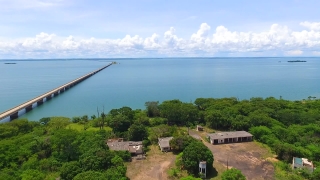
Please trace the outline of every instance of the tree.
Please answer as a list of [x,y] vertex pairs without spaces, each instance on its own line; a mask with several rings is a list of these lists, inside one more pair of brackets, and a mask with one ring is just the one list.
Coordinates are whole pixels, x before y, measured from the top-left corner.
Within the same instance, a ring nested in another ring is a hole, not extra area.
[[100,172],[96,171],[86,171],[81,173],[80,173],[75,176],[73,180],[103,180],[107,179],[106,175]]
[[134,111],[129,107],[123,106],[125,107],[123,107],[119,109],[113,109],[108,113],[113,117],[114,117],[118,115],[122,115],[128,118],[128,120],[132,121],[134,117]]
[[80,122],[79,123],[84,125],[84,130],[87,130],[88,128],[88,124],[89,120],[87,115],[83,115],[85,116],[82,116]]
[[127,116],[120,114],[118,114],[116,115],[110,119],[109,125],[112,127],[114,132],[117,133],[121,133],[127,131],[131,124],[131,122],[128,118]]
[[76,141],[78,135],[78,131],[70,129],[58,129],[60,130],[56,130],[51,138],[53,150],[55,151],[53,155],[62,161],[70,161],[78,159],[79,153],[79,143],[80,142]]
[[224,180],[246,180],[246,177],[242,174],[240,170],[233,168],[230,169],[222,173],[221,179]]
[[209,109],[211,110],[206,111],[205,116],[205,118],[204,116],[207,125],[212,128],[219,129],[228,129],[230,126],[230,122],[224,117],[222,112],[220,111],[222,110],[213,110]]
[[51,120],[50,117],[45,117],[43,118],[42,118],[39,120],[40,124],[45,125],[47,125],[50,120]]
[[175,137],[168,143],[170,143],[170,147],[174,150],[177,151],[181,151],[185,149],[189,144],[197,140],[195,140],[195,139],[190,136],[177,136],[179,137]]
[[128,130],[128,135],[130,140],[135,141],[141,141],[147,138],[148,136],[148,132],[145,126],[139,123],[134,123],[136,124],[132,124]]
[[320,168],[316,168],[312,174],[311,179],[314,180],[319,180],[320,178]]
[[172,101],[167,101],[161,102],[163,103],[159,105],[160,113],[161,113],[161,117],[167,118],[169,124],[180,124],[181,122],[181,109],[180,107],[182,103],[180,100],[170,100]]
[[181,163],[183,168],[185,168],[189,173],[194,174],[198,174],[199,168],[199,162],[204,161],[206,161],[207,166],[207,170],[209,171],[211,170],[214,159],[212,153],[202,142],[196,141],[191,143],[183,150],[182,158],[182,162]]
[[147,112],[147,116],[150,117],[155,117],[160,116],[159,103],[159,101],[149,101],[145,103],[146,108]]
[[250,128],[249,132],[256,138],[254,139],[260,140],[262,136],[267,135],[273,134],[272,133],[272,132],[268,127],[264,126],[256,126],[258,127],[254,127]]
[[191,103],[183,103],[179,100],[172,100],[170,101],[165,101],[161,104],[159,106],[161,117],[167,118],[169,124],[180,124],[178,125],[189,123],[187,122],[193,123],[196,121],[198,121],[198,110],[196,106]]
[[48,124],[50,125],[48,126],[52,129],[60,129],[65,128],[69,123],[70,125],[70,119],[65,117],[53,117],[49,118],[51,119]]
[[31,169],[27,169],[29,170],[23,171],[23,172],[20,177],[21,177],[22,180],[43,180],[45,178],[45,174],[38,170]]
[[106,115],[103,111],[101,114],[101,115],[100,129],[103,129],[104,127]]
[[79,162],[75,161],[71,161],[71,162],[64,163],[62,167],[60,169],[60,177],[64,180],[71,180],[78,174],[82,172],[82,170],[80,166]]

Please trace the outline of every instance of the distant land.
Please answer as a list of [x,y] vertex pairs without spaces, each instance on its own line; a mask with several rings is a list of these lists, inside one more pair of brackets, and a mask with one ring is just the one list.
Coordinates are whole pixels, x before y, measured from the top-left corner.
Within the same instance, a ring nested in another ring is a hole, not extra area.
[[292,60],[290,61],[287,62],[306,62],[308,61],[296,60]]

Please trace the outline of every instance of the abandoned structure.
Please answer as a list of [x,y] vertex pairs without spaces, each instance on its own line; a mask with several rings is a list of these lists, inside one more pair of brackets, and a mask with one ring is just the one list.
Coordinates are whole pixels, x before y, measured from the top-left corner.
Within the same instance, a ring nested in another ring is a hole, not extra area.
[[293,169],[300,168],[305,168],[309,170],[311,172],[315,171],[314,170],[314,167],[313,162],[308,160],[309,159],[303,158],[293,157],[293,161],[292,166]]
[[197,132],[198,131],[203,131],[204,129],[202,126],[198,125],[196,127]]
[[236,131],[232,132],[223,132],[207,134],[207,136],[211,144],[215,144],[230,143],[242,142],[251,141],[253,140],[253,135],[245,131]]
[[158,138],[158,143],[160,148],[162,152],[170,151],[171,149],[170,145],[169,143],[172,138],[173,140],[173,137],[166,137],[162,138]]
[[139,155],[143,154],[143,148],[142,141],[123,141],[123,139],[121,138],[117,139],[110,139],[106,142],[110,150],[121,151],[119,150],[128,151],[134,156],[137,155]]
[[199,173],[204,175],[204,178],[206,178],[206,161],[200,161],[199,164]]

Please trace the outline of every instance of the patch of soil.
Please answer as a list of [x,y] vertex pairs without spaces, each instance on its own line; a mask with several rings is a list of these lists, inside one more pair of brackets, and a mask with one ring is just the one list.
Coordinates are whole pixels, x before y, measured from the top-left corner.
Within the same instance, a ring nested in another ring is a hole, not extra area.
[[156,146],[152,146],[150,152],[145,160],[135,160],[127,164],[127,177],[128,177],[132,180],[167,180],[168,178],[167,172],[170,167],[174,165],[175,159],[176,156],[169,152],[170,153],[162,153]]

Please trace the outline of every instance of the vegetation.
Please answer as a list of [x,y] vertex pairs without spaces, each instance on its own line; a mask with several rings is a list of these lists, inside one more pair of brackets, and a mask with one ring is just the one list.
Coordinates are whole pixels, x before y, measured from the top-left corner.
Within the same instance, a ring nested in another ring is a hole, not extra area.
[[240,170],[233,168],[232,168],[228,170],[224,172],[223,171],[222,177],[221,175],[222,180],[246,180],[245,176],[242,174]]
[[[82,177],[103,177],[102,179],[126,179],[126,168],[121,157],[124,153],[111,151],[106,147],[105,140],[108,136],[108,132],[104,130],[94,131],[79,131],[65,128],[71,123],[70,119],[62,117],[54,117],[52,118],[43,119],[39,122],[30,122],[26,120],[18,120],[0,125],[1,130],[0,153],[0,179],[23,179],[23,180],[56,178],[60,177],[65,180],[78,179]],[[112,173],[108,171],[112,168]]]
[[142,141],[145,145],[156,144],[159,137],[173,136],[174,138],[170,143],[176,153],[181,153],[177,159],[177,167],[183,167],[192,175],[197,176],[198,170],[198,163],[203,160],[207,161],[207,165],[213,163],[213,157],[210,151],[200,142],[193,140],[181,126],[193,127],[198,124],[204,125],[215,130],[226,131],[241,130],[248,131],[253,134],[256,140],[270,147],[272,151],[276,153],[280,162],[276,163],[276,178],[299,179],[319,179],[320,168],[317,168],[313,174],[303,170],[292,170],[289,165],[292,161],[292,157],[303,157],[313,161],[316,166],[320,166],[320,100],[312,97],[301,101],[290,101],[270,97],[264,99],[259,97],[241,101],[236,98],[197,98],[194,103],[185,103],[178,100],[172,100],[161,102],[145,102],[146,110],[133,110],[129,107],[124,107],[117,109],[113,109],[108,113],[101,112],[97,108],[97,115],[75,117],[71,119],[63,117],[40,118],[39,122],[30,122],[26,120],[16,120],[9,123],[0,124],[0,179],[45,179],[51,179],[59,177],[63,179],[75,179],[83,177],[102,179],[125,179],[126,168],[122,162],[130,160],[130,154],[126,152],[118,152],[110,151],[105,143],[105,139],[120,137],[127,140]]
[[191,174],[197,175],[199,172],[199,162],[204,161],[206,161],[207,167],[207,171],[210,171],[212,168],[213,161],[214,159],[212,154],[210,150],[202,143],[198,141],[195,141],[188,145],[183,151],[183,153],[181,159],[181,166],[183,167]]

